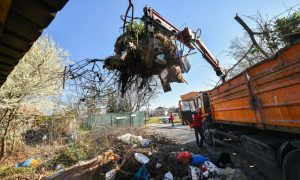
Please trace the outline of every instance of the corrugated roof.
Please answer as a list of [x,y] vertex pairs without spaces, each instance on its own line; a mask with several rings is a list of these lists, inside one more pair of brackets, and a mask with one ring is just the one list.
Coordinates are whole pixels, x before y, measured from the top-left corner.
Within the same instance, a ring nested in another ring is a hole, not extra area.
[[68,1],[69,0],[1,0],[0,5],[0,73],[0,86],[4,83],[6,79],[9,74],[18,63],[19,61],[24,55],[31,47],[34,41],[35,41],[39,38],[43,31],[51,22],[54,18],[57,12],[61,10]]

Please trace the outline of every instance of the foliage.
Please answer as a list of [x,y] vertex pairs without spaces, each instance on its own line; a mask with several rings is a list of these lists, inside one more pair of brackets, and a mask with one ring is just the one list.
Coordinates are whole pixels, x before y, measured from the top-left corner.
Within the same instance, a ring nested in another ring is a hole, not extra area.
[[291,33],[300,32],[300,25],[299,27],[300,21],[300,12],[294,12],[289,16],[277,19],[275,22],[274,27],[276,35],[281,41],[287,44],[289,43],[289,41],[286,37],[285,39],[284,36]]
[[20,136],[25,130],[31,126],[33,115],[40,115],[44,113],[50,113],[55,106],[55,102],[53,101],[53,97],[58,96],[61,91],[63,82],[63,74],[65,61],[68,55],[66,51],[56,45],[53,39],[47,36],[45,36],[40,38],[33,44],[31,48],[24,56],[8,77],[6,81],[2,86],[0,90],[0,135],[1,141],[0,158],[3,157],[6,150],[6,144],[8,140],[12,150],[17,140],[20,141]]
[[143,21],[131,21],[133,22],[127,23],[126,28],[126,33],[130,39],[128,40],[130,41],[134,41],[134,40],[138,41],[141,38],[146,36],[148,34],[146,34]]
[[[247,16],[251,21],[255,23],[256,29],[255,27],[254,34],[256,35],[256,39],[259,45],[268,56],[274,55],[278,50],[291,43],[289,38],[285,36],[291,33],[300,32],[300,12],[296,11],[284,17],[275,17],[270,20],[265,18],[259,13],[253,16]],[[238,37],[234,38],[231,42],[230,49],[230,53],[233,58],[238,61],[243,57],[250,48],[252,46],[252,42],[248,34],[244,34],[242,37]],[[244,70],[249,67],[250,67],[266,58],[256,47],[253,47],[245,58],[238,64],[234,70],[228,73],[227,77],[230,78],[236,75]]]
[[61,153],[54,158],[54,162],[58,164],[62,164],[66,166],[70,166],[75,164],[80,161],[85,160],[88,158],[89,149],[87,145],[83,142],[78,142],[80,143],[77,143],[73,146],[68,147],[62,151],[61,152]]

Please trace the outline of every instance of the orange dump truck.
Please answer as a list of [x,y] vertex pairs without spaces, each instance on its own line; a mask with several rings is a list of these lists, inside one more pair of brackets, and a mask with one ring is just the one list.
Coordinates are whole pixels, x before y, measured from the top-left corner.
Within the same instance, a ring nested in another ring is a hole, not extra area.
[[[215,145],[216,143],[225,145],[235,149],[251,159],[261,162],[256,166],[261,169],[267,168],[274,170],[269,178],[276,179],[296,179],[300,177],[300,43],[299,41],[284,48],[271,57],[249,68],[238,75],[213,89],[205,92],[193,93],[194,97],[189,97],[193,102],[195,107],[201,107],[204,118],[206,143]],[[185,94],[180,102],[180,106],[186,106]],[[183,110],[180,114],[184,114]],[[267,175],[270,175],[269,171]]]

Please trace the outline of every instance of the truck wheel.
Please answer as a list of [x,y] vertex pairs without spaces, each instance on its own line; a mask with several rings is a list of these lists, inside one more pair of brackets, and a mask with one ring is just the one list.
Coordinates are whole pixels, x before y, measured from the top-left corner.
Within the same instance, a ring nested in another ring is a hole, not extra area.
[[300,180],[300,149],[296,149],[298,150],[294,150],[287,154],[285,158],[284,157],[283,166],[283,175],[285,180]]
[[205,128],[204,131],[204,135],[205,141],[207,145],[212,146],[213,144],[212,135],[210,131],[208,130],[210,129]]

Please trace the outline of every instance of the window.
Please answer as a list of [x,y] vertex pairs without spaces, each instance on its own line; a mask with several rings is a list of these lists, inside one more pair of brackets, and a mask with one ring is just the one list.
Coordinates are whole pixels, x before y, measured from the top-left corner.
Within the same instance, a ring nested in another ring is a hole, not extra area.
[[183,101],[181,102],[182,110],[185,111],[189,111],[189,110],[193,112],[195,112],[195,107],[196,109],[195,104],[193,100],[188,100],[190,101]]
[[198,106],[198,108],[201,108],[202,106],[202,100],[199,96],[197,99],[198,104],[197,102]]
[[187,101],[182,101],[181,103],[182,109],[183,111],[187,111],[190,110],[189,102]]

